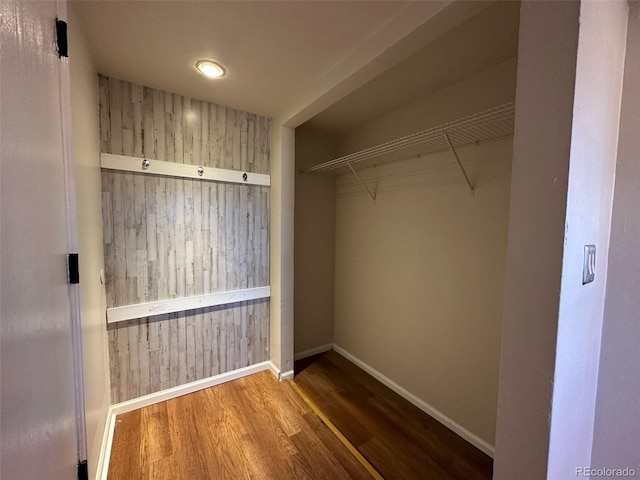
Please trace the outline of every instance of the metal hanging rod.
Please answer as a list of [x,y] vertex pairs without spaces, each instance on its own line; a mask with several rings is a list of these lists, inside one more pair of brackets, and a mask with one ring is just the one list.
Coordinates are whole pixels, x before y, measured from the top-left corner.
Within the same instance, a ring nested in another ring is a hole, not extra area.
[[[483,143],[513,135],[513,125],[515,110],[515,103],[511,102],[446,123],[372,147],[316,165],[308,169],[309,172],[326,172],[361,162],[374,159],[380,163],[384,163],[444,151],[451,149],[455,152],[455,148]],[[461,167],[470,186],[473,190],[463,167]]]

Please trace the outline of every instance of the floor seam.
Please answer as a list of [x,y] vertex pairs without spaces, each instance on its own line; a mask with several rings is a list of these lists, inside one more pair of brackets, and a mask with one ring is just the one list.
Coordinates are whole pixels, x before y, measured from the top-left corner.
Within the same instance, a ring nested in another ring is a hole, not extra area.
[[293,380],[289,380],[290,383],[294,390],[319,418],[340,441],[369,473],[375,480],[384,480],[384,478],[362,454],[342,433],[320,409]]

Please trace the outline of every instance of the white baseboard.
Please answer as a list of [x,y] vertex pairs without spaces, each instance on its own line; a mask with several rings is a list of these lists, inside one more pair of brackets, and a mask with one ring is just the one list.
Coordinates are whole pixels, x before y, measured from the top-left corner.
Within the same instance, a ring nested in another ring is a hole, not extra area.
[[107,418],[100,456],[97,469],[96,480],[107,480],[110,456],[117,415],[125,413],[191,393],[266,370],[271,370],[280,378],[287,373],[281,375],[279,371],[272,362],[267,361],[178,386],[116,404],[110,406]]
[[327,344],[323,345],[303,351],[299,352],[294,355],[294,361],[302,359],[331,350],[333,348],[333,344]]
[[273,375],[279,380],[280,376],[280,369],[271,361],[269,361],[269,367]]
[[404,388],[369,365],[334,343],[333,349],[368,373],[379,381],[423,411],[488,455],[493,458],[495,447],[460,425],[450,418],[423,400],[408,391]]
[[294,370],[290,370],[285,372],[281,372],[281,370],[271,361],[269,361],[269,366],[272,372],[277,379],[281,381],[291,379],[295,378],[294,377]]
[[293,369],[285,372],[281,372],[279,378],[281,381],[293,379],[294,377],[294,371]]
[[112,406],[113,413],[117,415],[158,403],[214,386],[265,370],[269,370],[271,368],[269,360],[260,363],[192,382],[119,403]]
[[110,406],[108,412],[106,419],[105,427],[101,449],[96,472],[96,480],[105,480],[107,479],[110,456],[113,437],[116,421],[116,416],[112,410],[113,406]]

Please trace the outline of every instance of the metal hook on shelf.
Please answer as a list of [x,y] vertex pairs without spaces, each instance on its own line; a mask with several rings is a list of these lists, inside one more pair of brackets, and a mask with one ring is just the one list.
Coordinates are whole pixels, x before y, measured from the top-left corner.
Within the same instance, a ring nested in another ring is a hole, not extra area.
[[144,170],[148,169],[150,165],[150,161],[148,159],[144,158],[142,162],[142,169]]

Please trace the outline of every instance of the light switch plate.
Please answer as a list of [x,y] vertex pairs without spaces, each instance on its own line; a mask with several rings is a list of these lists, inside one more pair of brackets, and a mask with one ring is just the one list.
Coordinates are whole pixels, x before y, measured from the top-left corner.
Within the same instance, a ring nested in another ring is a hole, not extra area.
[[583,285],[594,281],[595,275],[596,249],[596,245],[585,245],[584,250],[583,275]]

